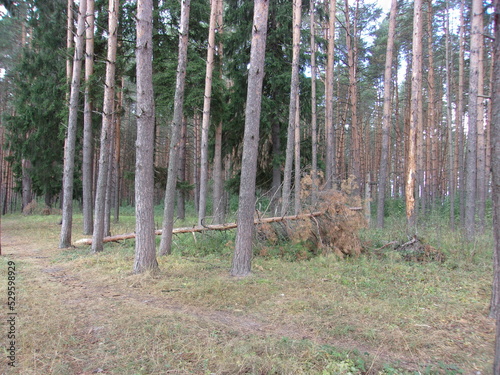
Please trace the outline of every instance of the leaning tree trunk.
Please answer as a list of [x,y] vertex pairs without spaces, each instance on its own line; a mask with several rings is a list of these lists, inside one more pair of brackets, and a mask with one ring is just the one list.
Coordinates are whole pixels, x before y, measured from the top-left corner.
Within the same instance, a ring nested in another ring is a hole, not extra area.
[[292,64],[291,86],[289,112],[289,118],[287,132],[287,139],[286,154],[283,186],[281,214],[284,215],[288,212],[290,204],[292,173],[294,154],[294,148],[295,132],[297,117],[296,111],[297,112],[299,92],[299,79],[300,37],[301,15],[301,10],[302,0],[293,0],[293,41]]
[[81,71],[84,51],[85,18],[86,14],[86,1],[81,1],[79,8],[78,23],[77,28],[76,41],[72,71],[71,88],[69,102],[69,108],[68,125],[66,135],[64,154],[63,193],[62,223],[59,247],[66,248],[71,246],[71,242],[73,215],[73,194],[75,155],[79,96]]
[[378,181],[377,221],[377,226],[382,229],[384,225],[384,216],[385,198],[388,175],[389,159],[390,126],[391,124],[391,92],[392,70],[395,31],[396,27],[397,0],[392,0],[389,21],[389,26],[385,64],[384,81],[384,100],[383,109],[382,132],[381,153],[379,174]]
[[82,175],[83,231],[84,234],[92,234],[93,228],[93,198],[92,194],[93,180],[93,143],[92,120],[92,104],[90,82],[93,73],[94,61],[94,0],[87,0],[87,7],[86,22],[88,26],[86,30],[85,74],[84,112],[83,149]]
[[108,211],[106,208],[106,200],[109,205],[107,185],[110,183],[108,169],[111,168],[110,157],[112,154],[111,143],[113,140],[113,115],[115,107],[114,97],[117,41],[118,27],[118,14],[119,0],[109,0],[108,36],[108,46],[106,66],[106,74],[104,95],[103,116],[101,135],[99,162],[99,170],[97,180],[94,224],[92,250],[94,252],[98,252],[103,250],[103,244],[102,240],[105,234],[106,228],[105,224]]
[[174,223],[174,214],[175,198],[177,178],[177,169],[180,134],[183,121],[183,110],[184,92],[186,72],[189,23],[190,0],[185,0],[182,2],[181,15],[181,22],[179,38],[179,48],[175,95],[174,104],[174,112],[172,124],[172,131],[170,143],[168,172],[167,177],[163,222],[163,231],[159,251],[160,255],[170,254],[172,242],[172,231]]
[[415,230],[416,223],[415,202],[416,157],[417,151],[416,147],[417,135],[417,130],[420,113],[419,112],[419,101],[421,88],[422,70],[422,42],[421,44],[423,30],[422,27],[422,0],[415,0],[414,7],[413,38],[412,78],[411,83],[411,95],[410,114],[408,144],[408,152],[405,189],[406,207],[407,226],[410,231]]
[[153,7],[152,0],[137,0],[137,9],[136,73],[137,81],[137,127],[135,183],[136,217],[136,234],[135,257],[133,269],[134,273],[140,273],[159,270],[156,256],[154,211],[154,171],[153,166],[154,152],[155,120],[152,65],[153,55],[152,24],[152,15]]
[[269,5],[269,0],[254,0],[254,18],[252,32],[252,40],[248,79],[247,98],[245,112],[245,125],[239,200],[238,217],[238,227],[234,255],[232,262],[231,276],[246,276],[250,274],[251,269],[252,243],[254,227],[255,190],[261,105],[267,30],[267,24]]
[[208,186],[208,145],[210,117],[210,110],[212,90],[212,80],[214,64],[215,42],[215,33],[217,14],[217,0],[211,0],[211,9],[209,29],[207,58],[205,82],[205,86],[201,138],[201,145],[200,190],[198,220],[198,225],[201,225],[206,213],[206,203]]

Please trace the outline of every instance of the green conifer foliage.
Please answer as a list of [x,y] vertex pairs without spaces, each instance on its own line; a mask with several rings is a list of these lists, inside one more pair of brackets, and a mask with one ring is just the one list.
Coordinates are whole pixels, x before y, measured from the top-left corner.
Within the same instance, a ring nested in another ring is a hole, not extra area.
[[36,0],[29,3],[28,24],[33,32],[29,44],[25,46],[20,60],[13,70],[8,72],[13,88],[13,115],[6,117],[7,138],[12,154],[11,159],[17,179],[21,177],[21,161],[25,159],[31,161],[30,176],[33,182],[33,189],[36,195],[45,195],[47,204],[61,189],[61,184],[64,137],[63,126],[65,115],[65,21],[65,10],[62,1]]

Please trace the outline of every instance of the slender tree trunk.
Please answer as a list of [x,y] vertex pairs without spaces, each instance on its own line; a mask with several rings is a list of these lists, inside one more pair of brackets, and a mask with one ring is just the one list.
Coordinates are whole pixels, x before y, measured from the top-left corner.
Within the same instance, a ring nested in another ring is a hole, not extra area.
[[459,65],[458,78],[457,118],[457,144],[456,151],[457,179],[460,196],[460,218],[462,226],[464,225],[465,217],[465,175],[464,152],[464,79],[465,33],[465,19],[464,14],[465,0],[462,0],[460,6],[460,11],[459,50],[458,67]]
[[482,4],[482,0],[473,0],[471,17],[472,21],[470,55],[469,101],[469,121],[467,142],[466,165],[466,187],[465,228],[466,238],[470,241],[474,239],[476,232],[476,223],[475,216],[476,212],[477,176],[477,134],[478,122],[483,120],[478,118],[479,108],[479,76],[480,72],[479,65],[481,43],[483,30],[482,29],[482,17],[483,13]]
[[93,177],[93,149],[92,114],[92,101],[90,91],[90,80],[93,73],[94,61],[94,0],[87,0],[87,5],[86,24],[87,22],[86,37],[85,68],[85,83],[84,106],[83,153],[82,171],[83,217],[83,233],[87,235],[92,234],[93,228],[93,199],[92,195]]
[[137,130],[136,153],[135,195],[136,211],[136,240],[134,265],[133,269],[134,273],[142,273],[146,271],[158,271],[158,263],[156,258],[154,208],[154,171],[153,166],[155,113],[152,74],[153,47],[152,34],[152,13],[153,7],[152,0],[137,0],[137,40],[136,44],[137,78]]
[[281,165],[280,161],[281,157],[280,127],[280,122],[274,118],[271,126],[272,148],[273,159],[272,182],[272,208],[276,213],[279,205],[279,197],[281,186]]
[[193,134],[194,145],[193,148],[194,154],[193,161],[194,169],[193,167],[194,181],[194,202],[195,210],[198,215],[199,211],[200,183],[200,142],[200,118],[198,114],[195,114],[193,127],[194,127]]
[[32,179],[30,175],[31,161],[27,159],[22,159],[22,164],[21,162],[22,168],[22,204],[21,211],[23,211],[29,204],[32,200]]
[[[186,143],[187,121],[184,116],[182,123],[180,139],[179,155],[178,168],[178,180],[182,183],[186,183],[186,160],[187,156]],[[177,189],[177,218],[183,220],[185,219],[185,201],[186,193],[185,189]]]
[[421,90],[422,68],[422,19],[422,0],[415,0],[414,7],[413,36],[413,49],[412,68],[411,91],[411,103],[408,140],[408,153],[407,162],[405,191],[407,226],[409,231],[414,231],[416,226],[415,199],[416,162],[417,148],[417,132],[420,113],[419,112],[419,93]]
[[287,139],[286,154],[284,175],[281,214],[284,216],[289,210],[291,195],[292,168],[293,166],[295,130],[297,117],[296,113],[298,104],[299,88],[299,75],[300,41],[301,13],[302,0],[293,0],[293,41],[292,64],[291,84],[288,127],[287,130]]
[[326,77],[325,88],[325,126],[326,148],[326,159],[325,163],[326,167],[326,171],[325,175],[326,181],[326,188],[330,190],[333,186],[335,175],[334,177],[335,164],[334,160],[335,156],[334,145],[333,102],[333,97],[334,79],[333,75],[334,63],[335,35],[336,5],[336,0],[329,0],[329,12],[328,43]]
[[121,183],[122,179],[121,166],[121,125],[123,105],[123,100],[124,96],[123,93],[125,86],[125,81],[123,75],[121,78],[121,88],[117,94],[117,106],[115,124],[115,144],[114,149],[115,153],[114,160],[114,169],[115,173],[114,186],[114,222],[117,223],[119,222],[119,216],[121,201]]
[[62,222],[59,248],[66,248],[71,246],[71,242],[73,214],[73,194],[75,155],[79,94],[82,63],[84,52],[85,19],[86,13],[86,1],[80,1],[76,41],[72,73],[71,88],[69,103],[69,107],[68,126],[66,134],[64,154],[63,191],[63,199]]
[[222,203],[223,185],[222,162],[222,122],[218,124],[218,125],[215,131],[215,146],[213,176],[213,205],[212,209],[214,221],[217,224],[221,223],[222,213],[224,209]]
[[[66,42],[66,48],[70,52],[73,47],[74,35],[74,19],[73,10],[74,0],[67,0],[67,19]],[[68,52],[68,56],[66,60],[66,77],[67,81],[66,81],[69,86],[71,85],[71,81],[73,68],[73,62]],[[25,29],[25,25],[23,22],[22,27],[23,29],[22,38],[25,39],[26,30]],[[24,46],[26,40],[22,40],[22,45]]]
[[116,107],[113,107],[113,112],[112,120],[110,128],[109,137],[108,167],[105,192],[104,215],[104,236],[111,236],[111,219],[112,197],[113,188],[115,184],[114,177],[114,168],[115,164],[114,160],[115,156],[115,149],[116,124],[115,126],[116,118]]
[[[424,153],[423,147],[424,137],[423,125],[421,130],[418,131],[418,137],[420,145],[416,150],[420,149],[417,169],[419,174],[418,178],[418,182],[422,196],[421,201],[422,213],[425,214],[431,203],[435,198],[438,191],[438,164],[436,155],[434,153],[437,149],[437,144],[436,107],[435,103],[436,93],[434,59],[434,50],[432,22],[433,18],[432,1],[428,1],[427,14],[428,66],[427,70],[428,100],[426,142],[426,149]],[[434,177],[429,179],[425,179],[426,174]],[[423,111],[420,111],[421,117],[423,123]],[[419,102],[423,105],[423,101]]]
[[[479,49],[478,72],[478,80],[477,123],[477,196],[476,200],[477,208],[478,230],[482,233],[485,227],[485,211],[487,191],[486,192],[489,179],[486,170],[486,135],[484,117],[485,119],[484,96],[484,73],[485,69],[484,64],[484,39],[481,34]],[[482,16],[479,21],[479,29],[484,30]]]
[[316,78],[317,74],[316,57],[316,52],[317,48],[316,41],[315,0],[310,0],[310,30],[311,38],[310,42],[311,46],[311,56],[310,60],[311,66],[311,119],[312,159],[311,173],[312,183],[312,205],[314,206],[317,201],[318,187],[317,158],[318,151],[317,150],[318,146],[317,123],[317,107]]
[[357,118],[357,80],[356,76],[357,72],[356,66],[357,62],[357,50],[355,37],[357,32],[356,29],[356,16],[353,22],[352,29],[351,28],[349,6],[349,1],[347,0],[345,2],[346,32],[346,39],[348,59],[349,79],[349,101],[351,116],[351,153],[351,158],[350,162],[352,174],[355,178],[357,188],[353,189],[355,194],[359,194],[361,181],[361,160],[360,139],[361,135]]
[[198,225],[202,225],[202,222],[206,214],[206,203],[208,187],[208,145],[210,118],[210,110],[212,90],[212,79],[214,64],[215,42],[215,32],[217,16],[217,0],[211,0],[211,8],[209,29],[205,85],[203,112],[201,139],[201,156],[200,179],[200,193],[198,219]]
[[174,111],[170,144],[169,156],[169,160],[165,198],[163,222],[163,232],[160,244],[159,255],[171,254],[172,238],[172,231],[174,223],[175,194],[176,190],[178,166],[177,168],[181,131],[183,120],[183,109],[185,80],[186,74],[189,25],[190,0],[183,0],[181,10],[181,21],[179,39],[179,47],[178,62],[174,103]]
[[115,106],[114,94],[115,92],[115,80],[116,60],[118,25],[118,14],[119,0],[109,0],[109,6],[108,29],[109,35],[107,49],[106,74],[104,95],[102,127],[100,144],[99,165],[97,180],[94,224],[92,248],[92,252],[99,252],[103,250],[103,239],[106,231],[105,224],[107,215],[106,214],[107,187],[110,181],[108,180],[109,176],[108,170],[110,167],[111,143],[113,140],[113,122]]
[[300,155],[300,98],[301,97],[297,96],[296,117],[295,121],[294,136],[294,163],[295,167],[294,176],[294,212],[296,215],[299,214],[301,207],[300,192],[301,194],[301,178]]
[[449,1],[446,0],[445,39],[446,48],[445,52],[446,66],[446,100],[447,102],[446,111],[448,134],[448,147],[449,175],[449,184],[450,214],[450,226],[453,231],[455,230],[455,191],[456,187],[455,183],[454,164],[454,153],[452,133],[452,108],[451,83],[452,67],[450,53],[449,10]]
[[[221,120],[218,125],[215,132],[215,148],[213,166],[213,177],[214,181],[213,188],[213,205],[212,214],[214,218],[214,223],[222,223],[224,215],[223,192],[224,179],[222,155],[222,138],[223,124]],[[217,0],[217,26],[218,30],[223,30],[223,0]],[[222,40],[219,42],[217,51],[219,58],[219,67],[221,78],[223,75],[222,68],[223,46]]]
[[251,269],[252,243],[254,228],[255,190],[260,121],[262,90],[264,74],[264,68],[269,0],[254,0],[254,15],[252,33],[251,52],[249,68],[247,98],[245,112],[245,127],[240,187],[238,217],[238,227],[236,237],[235,249],[232,263],[231,276],[246,276],[250,274]]
[[392,70],[394,43],[394,39],[396,26],[397,4],[397,0],[392,0],[391,5],[389,21],[389,26],[384,77],[384,98],[383,113],[382,134],[381,153],[379,174],[378,179],[377,224],[378,228],[383,228],[384,224],[384,214],[385,198],[389,166],[389,148],[390,136],[391,114],[391,92]]
[[493,197],[493,211],[494,215],[493,222],[493,230],[495,239],[494,258],[494,274],[493,291],[491,303],[490,315],[496,318],[496,338],[493,374],[500,374],[500,275],[500,0],[494,0],[495,11],[494,15],[495,23],[495,38],[493,44],[493,48],[494,70],[491,97],[492,102],[491,139],[491,158]]

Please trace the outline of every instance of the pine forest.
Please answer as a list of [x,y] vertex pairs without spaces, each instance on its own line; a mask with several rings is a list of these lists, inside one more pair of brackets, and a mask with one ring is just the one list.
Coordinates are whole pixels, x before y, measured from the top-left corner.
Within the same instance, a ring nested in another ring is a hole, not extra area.
[[[197,308],[188,316],[220,334],[224,347],[183,325],[182,332],[196,341],[170,341],[169,355],[143,344],[149,357],[140,365],[124,357],[129,340],[115,343],[117,358],[96,354],[103,364],[72,360],[64,348],[49,361],[35,354],[36,342],[22,342],[22,334],[35,335],[34,322],[20,330],[17,355],[6,355],[13,374],[83,373],[136,374],[198,373],[335,374],[500,374],[500,93],[500,2],[496,0],[24,0],[0,0],[0,254],[6,255],[4,268],[29,262],[34,281],[36,267],[49,274],[87,272],[96,290],[112,282],[121,296],[120,282],[151,288],[147,294],[173,298],[177,312]],[[376,299],[394,307],[393,291],[405,301],[396,321],[385,316]],[[228,330],[217,326],[228,312],[226,325],[252,338],[244,350]],[[324,297],[337,291],[344,294],[347,318]],[[264,290],[285,301],[281,311],[274,302],[267,312],[248,303],[267,307]],[[264,335],[253,328],[251,318],[272,317]],[[103,341],[107,329],[95,326],[87,334]],[[22,260],[36,248],[46,248],[38,260]],[[324,327],[330,312],[338,324],[329,330]],[[33,245],[21,250],[20,240],[28,235]],[[413,311],[432,308],[440,312],[419,316]],[[402,320],[421,333],[412,335]],[[233,354],[218,362],[223,351]],[[294,309],[304,323],[293,320]],[[105,280],[96,273],[115,275]],[[348,301],[351,292],[363,294]]]

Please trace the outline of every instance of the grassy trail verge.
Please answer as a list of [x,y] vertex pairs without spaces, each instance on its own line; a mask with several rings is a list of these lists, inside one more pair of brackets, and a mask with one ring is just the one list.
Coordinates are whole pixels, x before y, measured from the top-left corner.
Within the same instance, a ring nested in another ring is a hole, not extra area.
[[[486,317],[489,298],[490,267],[487,254],[476,251],[471,262],[460,263],[452,254],[447,264],[411,264],[389,257],[382,260],[366,256],[340,261],[334,258],[323,257],[301,262],[286,262],[280,259],[257,257],[254,261],[254,275],[246,280],[228,277],[231,241],[219,236],[206,245],[218,247],[219,254],[194,257],[182,252],[193,245],[188,237],[179,237],[174,255],[160,259],[161,273],[156,275],[131,275],[133,248],[132,243],[110,244],[102,254],[94,255],[86,248],[62,250],[56,248],[60,228],[55,217],[31,217],[13,216],[2,219],[2,247],[4,255],[0,260],[0,287],[6,297],[7,261],[16,262],[18,312],[17,327],[18,343],[16,368],[8,368],[5,354],[0,360],[0,374],[249,374],[411,374],[417,372],[431,374],[490,374],[493,349],[494,323]],[[2,333],[7,331],[6,321],[2,319]],[[5,333],[0,339],[1,344],[7,341]],[[198,247],[204,246],[202,240],[198,240]]]

